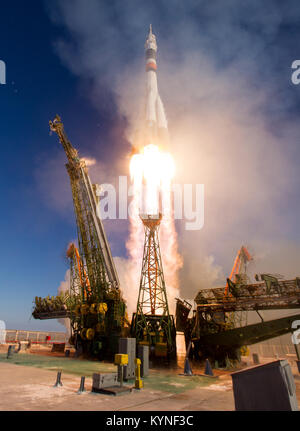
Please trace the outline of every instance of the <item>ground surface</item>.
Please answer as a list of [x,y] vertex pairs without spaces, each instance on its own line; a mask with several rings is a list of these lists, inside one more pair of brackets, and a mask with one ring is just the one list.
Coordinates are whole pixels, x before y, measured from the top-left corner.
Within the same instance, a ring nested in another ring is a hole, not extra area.
[[[92,380],[91,376],[95,372],[117,371],[114,365],[96,361],[87,361],[71,358],[66,358],[58,354],[50,354],[49,349],[34,350],[30,353],[21,353],[14,355],[12,359],[7,359],[2,347],[0,355],[0,385],[1,389],[0,402],[0,410],[5,411],[59,410],[68,411],[100,410],[105,411],[147,410],[156,411],[170,410],[174,411],[199,410],[234,410],[234,401],[232,387],[232,382],[229,370],[214,370],[216,377],[209,377],[197,376],[187,377],[178,375],[184,371],[180,368],[171,370],[150,370],[150,376],[144,379],[144,389],[140,391],[133,390],[132,392],[117,397],[91,393]],[[80,376],[86,376],[86,392],[80,395],[76,394],[80,384]],[[62,371],[62,387],[54,388],[58,369]],[[300,401],[300,379],[295,378],[298,394]],[[203,373],[203,369],[192,368],[194,372]],[[130,381],[126,385],[133,386],[134,382]]]

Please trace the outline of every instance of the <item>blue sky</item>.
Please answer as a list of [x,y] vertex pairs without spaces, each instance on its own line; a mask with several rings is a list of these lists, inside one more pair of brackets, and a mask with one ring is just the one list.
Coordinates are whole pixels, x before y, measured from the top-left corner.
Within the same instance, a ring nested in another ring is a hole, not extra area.
[[[131,0],[115,1],[23,1],[13,0],[1,4],[0,27],[0,57],[7,65],[7,85],[0,85],[0,107],[2,164],[0,188],[1,196],[1,244],[0,319],[5,320],[8,328],[63,329],[58,323],[29,320],[34,296],[54,295],[68,268],[63,255],[69,241],[76,237],[70,189],[64,165],[65,159],[56,137],[49,135],[48,123],[58,112],[63,119],[68,136],[82,156],[95,157],[99,163],[93,179],[105,182],[107,172],[126,174],[130,146],[126,131],[134,114],[124,102],[142,98],[139,91],[127,93],[132,87],[131,72],[138,73],[143,66],[143,46],[150,21],[159,40],[160,89],[169,119],[171,135],[184,136],[180,106],[191,109],[190,119],[197,112],[194,123],[220,130],[227,141],[220,144],[216,135],[210,148],[203,144],[199,168],[203,174],[196,178],[186,172],[198,170],[192,162],[192,143],[190,160],[183,160],[181,148],[174,137],[174,152],[182,162],[178,168],[181,181],[199,182],[207,185],[206,203],[208,216],[205,229],[194,235],[185,232],[178,226],[180,249],[186,260],[181,281],[187,280],[194,289],[201,283],[193,277],[200,265],[188,257],[197,254],[199,261],[206,263],[197,277],[211,283],[230,271],[235,253],[244,240],[254,247],[262,269],[296,274],[300,257],[299,212],[299,127],[300,86],[294,86],[290,81],[292,61],[300,57],[300,7],[296,1],[241,2],[159,0],[151,2]],[[125,242],[128,224],[107,225],[113,256],[126,256]],[[225,107],[231,105],[232,113],[228,120],[234,122],[237,136],[243,127],[253,133],[253,142],[246,142],[244,135],[239,147],[231,146],[231,136],[222,121]],[[229,177],[234,174],[239,163],[235,157],[239,151],[246,168],[244,179],[241,172],[228,183],[228,196],[223,200],[223,190],[215,185],[222,183],[216,159]],[[225,225],[221,228],[222,220],[210,222],[220,216],[220,207]],[[215,175],[207,172],[211,162]],[[233,218],[228,208],[235,208]],[[262,196],[257,192],[261,184]]]
[[[62,257],[68,242],[76,236],[73,213],[63,214],[51,209],[46,203],[44,193],[38,186],[35,172],[43,168],[43,164],[62,151],[55,136],[49,137],[48,121],[57,113],[61,114],[68,127],[69,138],[76,137],[77,147],[83,147],[83,136],[86,142],[91,141],[99,116],[87,101],[77,90],[78,80],[62,65],[53,48],[53,43],[58,35],[57,30],[49,20],[42,1],[22,2],[14,1],[1,6],[0,28],[1,38],[1,58],[5,61],[7,68],[7,85],[0,86],[1,146],[3,159],[0,188],[2,197],[1,250],[2,273],[1,288],[0,315],[9,328],[63,328],[55,322],[29,322],[34,295],[44,296],[49,293],[55,294],[66,270],[66,263]],[[88,120],[83,123],[79,116],[80,110]],[[64,161],[62,153],[61,164]]]

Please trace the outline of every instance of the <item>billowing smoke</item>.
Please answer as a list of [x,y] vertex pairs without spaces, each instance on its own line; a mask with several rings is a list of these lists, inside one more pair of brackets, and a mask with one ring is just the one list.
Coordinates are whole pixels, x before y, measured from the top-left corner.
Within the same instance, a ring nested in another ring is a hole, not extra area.
[[[68,269],[65,274],[65,278],[59,285],[57,294],[59,295],[62,293],[64,293],[70,291],[70,269]],[[66,329],[66,331],[69,335],[70,336],[71,335],[70,320],[71,319],[65,318],[61,318],[63,319],[58,319],[58,322],[63,325]]]
[[[82,0],[51,2],[50,11],[53,22],[68,29],[70,38],[55,42],[57,53],[67,67],[83,80],[89,81],[91,90],[89,95],[95,107],[101,112],[118,107],[118,114],[127,118],[126,138],[130,141],[138,125],[144,91],[143,46],[149,23],[152,22],[158,43],[158,83],[168,118],[171,137],[171,150],[176,162],[176,181],[180,184],[205,184],[205,221],[202,230],[186,231],[185,220],[176,222],[180,250],[184,263],[181,273],[180,295],[185,298],[193,298],[198,289],[225,284],[224,279],[229,273],[238,249],[243,245],[248,246],[256,259],[252,264],[252,272],[274,272],[289,276],[297,275],[300,255],[298,228],[299,201],[298,197],[299,183],[298,167],[300,156],[295,142],[299,141],[298,119],[290,115],[296,100],[296,90],[290,83],[290,59],[287,47],[292,44],[290,39],[279,38],[282,26],[293,25],[299,17],[297,2],[291,1],[289,7],[282,9],[276,2],[271,9],[259,1],[241,2],[233,0],[223,3],[217,0],[210,2],[187,0],[150,2],[138,1],[114,1],[108,2],[89,0],[89,4]],[[127,300],[134,310],[139,280],[126,280],[128,260],[117,257],[116,262]],[[108,94],[113,103],[104,105]]]
[[58,295],[61,295],[59,294],[64,293],[70,291],[70,270],[68,269],[65,274],[65,278],[60,284],[58,288]]
[[116,267],[120,281],[121,287],[126,302],[127,308],[127,312],[130,319],[133,312],[136,312],[138,292],[139,292],[139,285],[138,281],[140,276],[141,266],[141,258],[139,267],[134,260],[132,260],[120,257],[115,257],[114,259]]
[[95,166],[97,162],[95,158],[81,158],[82,161],[84,161],[87,167]]

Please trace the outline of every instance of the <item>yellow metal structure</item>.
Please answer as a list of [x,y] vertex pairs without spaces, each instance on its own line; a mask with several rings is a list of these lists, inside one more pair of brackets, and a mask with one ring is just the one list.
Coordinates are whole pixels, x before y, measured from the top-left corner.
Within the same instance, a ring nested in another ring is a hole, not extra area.
[[139,343],[140,345],[144,345],[149,346],[150,342],[149,344],[149,341],[140,341]]
[[128,354],[117,354],[115,355],[114,364],[117,365],[121,366],[128,365]]
[[141,378],[141,369],[140,371],[141,365],[141,360],[138,358],[135,359],[136,369],[136,376],[135,385],[135,389],[142,389],[143,387],[143,382]]
[[95,330],[93,328],[89,328],[88,330],[87,328],[86,335],[87,340],[93,340],[95,335]]
[[105,314],[107,312],[108,308],[106,303],[100,303],[98,307],[98,313],[103,314]]

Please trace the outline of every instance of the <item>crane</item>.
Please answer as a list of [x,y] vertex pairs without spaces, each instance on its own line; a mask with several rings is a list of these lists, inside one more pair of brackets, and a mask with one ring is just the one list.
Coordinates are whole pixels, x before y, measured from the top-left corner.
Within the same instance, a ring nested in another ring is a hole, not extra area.
[[[245,282],[247,277],[246,274],[247,263],[252,260],[253,260],[253,258],[249,253],[246,247],[242,246],[239,250],[236,257],[230,274],[228,278],[232,281],[237,282]],[[229,287],[228,280],[225,289],[224,296],[228,296]]]
[[[249,280],[249,279],[246,273],[247,269],[247,265],[253,258],[250,254],[245,246],[242,246],[239,250],[237,254],[230,274],[227,280],[224,293],[224,297],[231,296],[231,294],[229,291],[229,283],[234,281],[238,286],[242,283],[246,284]],[[227,313],[226,318],[227,326],[231,328],[243,325],[247,323],[247,312],[241,311],[236,311],[238,312]]]
[[[238,253],[231,273],[227,280],[226,287],[199,290],[195,298],[196,307],[191,318],[187,317],[192,306],[188,303],[177,299],[176,318],[176,324],[177,330],[183,330],[185,334],[186,345],[193,344],[190,355],[199,360],[207,358],[218,361],[219,364],[225,365],[227,360],[239,360],[242,347],[263,341],[292,332],[292,321],[300,319],[300,314],[295,311],[294,315],[265,321],[260,314],[259,310],[273,310],[300,309],[300,278],[296,277],[291,280],[282,280],[282,275],[277,277],[273,274],[262,274],[255,276],[257,283],[249,283],[246,274],[246,265],[252,259],[246,248],[242,247]],[[228,324],[228,314],[244,313],[249,311],[255,311],[261,317],[261,322],[252,324],[244,324],[240,326]]]
[[73,286],[70,286],[74,294],[79,294],[79,287],[82,291],[82,296],[86,299],[91,293],[91,288],[89,280],[81,258],[78,249],[74,243],[70,243],[66,253],[67,258],[70,260],[71,274],[71,280],[78,280],[80,284],[78,287],[73,284]]
[[64,130],[63,124],[58,114],[55,119],[49,122],[50,126],[50,130],[57,134],[66,154],[68,161],[66,165],[70,178],[73,200],[78,232],[78,238],[80,253],[83,256],[86,263],[88,276],[91,284],[102,286],[104,290],[108,288],[110,289],[119,290],[119,280],[113,260],[101,219],[97,215],[97,206],[96,185],[93,187],[89,178],[85,162],[78,157],[78,152],[70,143]]
[[39,319],[57,318],[57,311],[62,316],[70,318],[73,332],[73,339],[77,348],[88,354],[95,354],[100,358],[111,359],[118,348],[118,340],[123,332],[126,318],[126,306],[121,294],[119,280],[102,222],[97,213],[98,198],[97,193],[97,185],[92,185],[85,161],[79,157],[78,152],[71,144],[65,132],[61,118],[57,115],[54,120],[49,122],[51,131],[57,134],[67,157],[68,162],[66,166],[70,179],[78,237],[78,248],[72,243],[68,249],[67,256],[70,261],[70,293],[63,298],[62,296],[52,302],[60,304],[65,301],[64,306],[57,310],[53,306],[43,310],[43,304],[50,303],[39,298],[32,316]]

